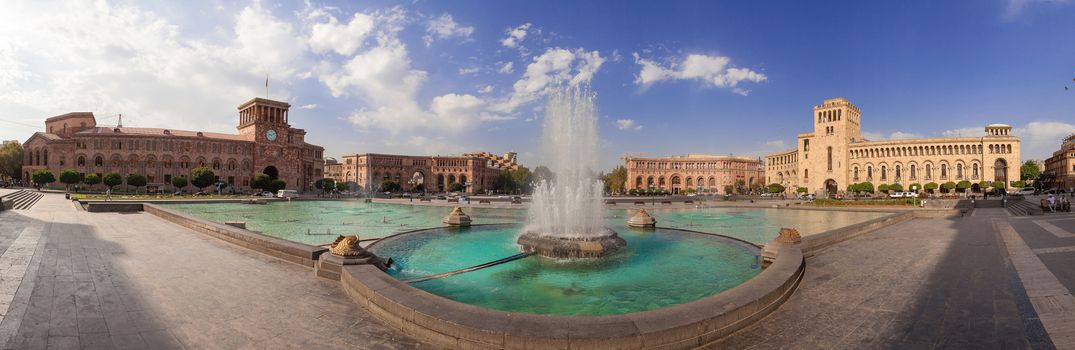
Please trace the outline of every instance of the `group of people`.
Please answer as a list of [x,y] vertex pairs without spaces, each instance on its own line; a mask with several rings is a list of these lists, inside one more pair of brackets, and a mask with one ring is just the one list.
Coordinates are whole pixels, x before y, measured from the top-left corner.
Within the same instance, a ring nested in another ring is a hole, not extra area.
[[1071,208],[1071,204],[1068,198],[1064,196],[1060,196],[1059,198],[1053,194],[1049,194],[1045,200],[1050,211],[1052,212],[1063,211],[1070,212]]

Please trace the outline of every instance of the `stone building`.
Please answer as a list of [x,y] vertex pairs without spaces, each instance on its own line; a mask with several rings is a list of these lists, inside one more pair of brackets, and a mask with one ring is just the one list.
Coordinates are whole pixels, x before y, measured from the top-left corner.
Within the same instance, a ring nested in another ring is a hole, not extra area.
[[821,195],[843,193],[849,184],[868,181],[877,186],[883,184],[900,184],[906,187],[914,183],[920,184],[971,181],[973,190],[978,190],[978,182],[1002,181],[1006,186],[1019,179],[1020,138],[1010,134],[1012,127],[1002,124],[993,124],[986,127],[984,135],[977,137],[953,137],[876,141],[865,140],[861,134],[861,110],[845,98],[826,99],[822,105],[814,106],[812,116],[814,131],[798,134],[797,149],[766,155],[766,183],[778,183],[785,186],[790,195],[799,187],[806,187],[809,192]]
[[1052,186],[1063,189],[1070,192],[1075,188],[1075,133],[1064,139],[1059,150],[1054,152],[1051,157],[1047,158],[1044,163],[1043,174],[1052,179]]
[[659,157],[652,158],[625,156],[625,166],[627,170],[627,189],[661,189],[677,195],[691,189],[712,192],[723,192],[725,186],[735,186],[736,181],[741,180],[745,188],[752,188],[758,182],[764,180],[764,170],[759,159],[743,157],[690,154],[683,156]]
[[484,152],[479,152],[458,156],[420,156],[377,154],[371,153],[347,155],[341,157],[339,170],[333,170],[333,179],[339,182],[353,182],[358,188],[368,191],[375,191],[379,189],[382,182],[390,180],[399,183],[404,191],[410,191],[420,187],[428,191],[444,192],[455,182],[464,186],[464,191],[470,193],[492,187],[497,176],[504,170],[518,168],[514,152],[501,156],[497,156]]
[[286,181],[287,189],[306,190],[311,188],[314,181],[323,177],[323,148],[305,142],[306,131],[289,125],[289,103],[259,98],[255,98],[238,106],[238,134],[230,134],[157,128],[117,127],[98,126],[91,112],[75,112],[49,118],[45,122],[45,131],[36,133],[23,143],[25,158],[22,170],[26,178],[39,169],[49,169],[56,175],[63,169],[73,168],[83,176],[89,173],[101,174],[115,172],[126,178],[128,174],[141,174],[147,177],[149,189],[168,187],[175,176],[189,177],[192,169],[203,166],[208,167],[217,175],[218,180],[233,185],[240,190],[249,190],[250,179],[259,172]]

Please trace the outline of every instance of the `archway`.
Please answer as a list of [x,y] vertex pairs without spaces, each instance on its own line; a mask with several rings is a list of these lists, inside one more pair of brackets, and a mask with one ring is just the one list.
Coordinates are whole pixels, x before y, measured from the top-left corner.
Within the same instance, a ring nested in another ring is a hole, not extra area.
[[1008,167],[1006,161],[1003,159],[997,159],[994,164],[995,174],[995,181],[999,181],[1003,183],[1003,187],[1006,188],[1007,186],[1007,179]]
[[415,171],[408,182],[408,189],[416,192],[420,191],[424,191],[425,187],[424,182],[424,174],[419,171]]
[[971,186],[971,188],[972,192],[976,193],[981,192],[981,189],[978,183],[973,183]]
[[838,190],[837,183],[834,179],[829,179],[825,181],[825,185],[826,195],[830,197],[834,196],[836,195]]
[[678,194],[681,189],[681,178],[678,176],[673,176],[671,179],[672,194]]
[[262,172],[263,173],[267,175],[271,179],[278,179],[279,173],[276,167],[271,165],[266,167],[265,167]]

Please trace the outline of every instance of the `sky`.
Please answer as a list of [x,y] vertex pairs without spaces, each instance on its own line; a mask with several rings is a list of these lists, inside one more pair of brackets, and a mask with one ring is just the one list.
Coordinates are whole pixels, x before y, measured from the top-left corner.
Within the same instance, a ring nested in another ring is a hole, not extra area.
[[290,102],[292,127],[306,129],[308,142],[325,146],[327,156],[358,153],[445,155],[476,151],[519,152],[519,162],[532,167],[544,162],[538,152],[545,96],[557,84],[589,84],[597,96],[602,168],[621,164],[623,155],[659,156],[697,154],[756,156],[792,148],[797,133],[811,131],[812,107],[827,98],[846,97],[862,109],[863,135],[871,140],[949,136],[980,136],[986,123],[1007,123],[1022,140],[1022,159],[1047,158],[1075,126],[1075,0],[869,1],[531,1],[99,1],[7,1],[0,15],[0,139],[25,141],[48,117],[74,111],[93,111],[101,125],[115,124],[122,113],[124,125],[235,133],[238,105],[256,96]]

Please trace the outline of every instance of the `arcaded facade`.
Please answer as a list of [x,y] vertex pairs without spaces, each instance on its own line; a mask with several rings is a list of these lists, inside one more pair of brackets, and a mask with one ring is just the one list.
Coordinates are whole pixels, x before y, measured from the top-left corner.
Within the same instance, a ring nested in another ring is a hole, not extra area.
[[504,170],[518,169],[515,153],[508,153],[503,156],[498,156],[485,152],[479,152],[458,156],[421,156],[378,154],[373,153],[344,155],[339,162],[339,170],[333,170],[336,182],[354,182],[359,188],[369,191],[375,191],[379,189],[382,182],[390,180],[399,183],[405,192],[421,188],[427,191],[444,192],[454,183],[463,184],[465,192],[471,193],[492,187],[497,176]]
[[284,102],[256,98],[238,106],[238,134],[229,134],[156,128],[124,127],[102,127],[97,125],[94,115],[89,112],[74,112],[46,119],[44,132],[36,132],[23,145],[25,152],[23,171],[26,178],[39,169],[50,169],[57,177],[61,170],[71,168],[83,175],[90,173],[102,174],[113,172],[121,174],[125,179],[130,174],[141,174],[147,177],[149,190],[168,187],[174,177],[181,176],[189,179],[191,170],[198,167],[208,167],[216,174],[218,179],[242,191],[250,190],[250,179],[259,172],[286,181],[287,189],[306,190],[311,189],[314,181],[323,177],[323,148],[305,142],[305,130],[291,127],[288,120],[290,105]]
[[1001,181],[1007,186],[1019,179],[1020,149],[1020,138],[1010,134],[1012,127],[1002,124],[993,124],[986,127],[983,135],[978,137],[954,137],[877,141],[865,140],[861,135],[861,110],[847,99],[834,98],[814,107],[812,116],[814,131],[798,134],[796,150],[766,155],[766,183],[778,183],[785,186],[790,195],[798,187],[806,187],[809,192],[824,195],[843,193],[849,184],[868,181],[877,186],[884,184],[900,184],[906,187],[913,183],[919,184],[970,181],[973,189],[977,190],[979,181]]
[[743,157],[688,154],[683,156],[649,158],[625,156],[625,166],[627,170],[627,189],[661,189],[676,194],[683,193],[690,189],[712,192],[722,192],[725,186],[734,186],[737,180],[742,180],[746,188],[753,188],[755,183],[764,179],[764,171],[760,160]]
[[1053,182],[1052,186],[1064,189],[1070,191],[1075,188],[1075,135],[1070,135],[1062,141],[1060,149],[1054,152],[1051,157],[1045,160],[1045,165],[1043,173],[1052,178]]

